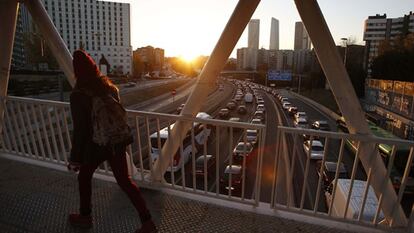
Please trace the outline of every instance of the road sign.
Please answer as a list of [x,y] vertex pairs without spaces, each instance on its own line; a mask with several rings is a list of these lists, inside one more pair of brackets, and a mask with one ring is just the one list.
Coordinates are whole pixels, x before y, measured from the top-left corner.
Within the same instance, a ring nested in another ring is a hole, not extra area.
[[268,80],[277,81],[291,81],[291,79],[292,75],[290,71],[285,71],[273,70],[269,70],[268,73]]

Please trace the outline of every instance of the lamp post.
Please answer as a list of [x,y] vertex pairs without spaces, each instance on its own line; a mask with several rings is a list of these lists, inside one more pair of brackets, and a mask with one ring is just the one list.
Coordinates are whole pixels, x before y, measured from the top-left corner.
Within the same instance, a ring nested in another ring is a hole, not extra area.
[[346,38],[341,38],[342,41],[344,41],[345,50],[344,55],[344,64],[346,68],[346,64],[347,52],[347,46],[348,44],[347,43],[348,39]]

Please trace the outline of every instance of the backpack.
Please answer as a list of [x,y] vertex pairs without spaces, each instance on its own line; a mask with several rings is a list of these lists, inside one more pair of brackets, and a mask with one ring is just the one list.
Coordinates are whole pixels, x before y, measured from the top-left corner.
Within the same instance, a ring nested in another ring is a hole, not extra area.
[[94,95],[88,91],[79,89],[74,91],[79,91],[89,96],[92,100],[91,119],[93,132],[92,135],[92,141],[97,144],[101,146],[112,145],[128,145],[133,142],[133,138],[131,129],[127,122],[127,114],[125,108],[110,94],[100,96]]
[[102,146],[107,145],[128,145],[132,143],[133,139],[131,129],[127,122],[127,115],[126,111],[122,105],[112,96],[109,94],[105,96],[92,96],[92,105],[91,116],[93,132],[92,139],[95,143]]

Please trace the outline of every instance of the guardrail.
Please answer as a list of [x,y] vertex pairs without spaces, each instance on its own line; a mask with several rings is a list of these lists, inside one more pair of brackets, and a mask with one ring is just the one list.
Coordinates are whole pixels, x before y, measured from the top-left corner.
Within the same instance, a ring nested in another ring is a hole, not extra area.
[[[413,160],[414,142],[404,140],[380,138],[372,136],[353,135],[335,132],[285,127],[279,126],[278,140],[286,142],[289,146],[287,151],[279,142],[276,156],[275,169],[279,166],[277,162],[280,156],[288,154],[290,158],[290,174],[288,178],[292,187],[288,192],[287,199],[294,198],[296,205],[292,206],[288,200],[283,204],[276,202],[277,194],[276,189],[272,194],[271,208],[285,210],[308,215],[355,223],[380,229],[392,229],[393,221],[400,206],[404,209],[408,224],[405,229],[412,229],[413,224],[414,180],[410,173]],[[377,153],[382,145],[388,145],[392,147],[391,153],[387,155],[380,153],[384,158],[387,169],[387,177],[383,177],[382,192],[375,194],[370,182],[372,182],[371,169],[367,171],[360,164],[359,157],[368,155],[360,155],[359,148],[362,143],[374,145]],[[381,206],[385,201],[382,194],[390,181],[394,184],[398,198],[393,210],[391,220],[387,221],[381,210]],[[285,178],[274,176],[274,184],[280,179]],[[399,170],[402,177],[395,177]]]
[[[401,206],[405,207],[408,225],[404,229],[412,229],[414,216],[411,210],[413,194],[406,195],[414,187],[413,178],[410,173],[413,156],[414,142],[410,141],[353,135],[339,133],[279,126],[274,142],[277,147],[275,158],[271,199],[269,204],[260,202],[263,152],[266,132],[264,125],[210,119],[202,114],[197,118],[166,114],[135,111],[128,111],[129,120],[134,132],[134,142],[128,149],[132,175],[140,184],[147,187],[171,189],[219,200],[245,204],[261,209],[284,211],[306,216],[371,227],[377,229],[395,230],[391,222],[383,221],[384,217],[380,206],[387,200],[383,200],[381,193],[375,195],[370,187],[371,171],[366,171],[359,164],[359,149],[360,143],[371,143],[378,149],[382,145],[390,145],[392,150],[387,159],[387,177],[384,177],[384,188],[389,181],[395,184],[398,200],[393,213]],[[17,97],[7,97],[0,152],[31,161],[35,160],[65,168],[71,148],[71,135],[73,130],[69,104],[66,103]],[[175,121],[190,121],[194,125],[185,138],[173,139],[182,142],[178,151],[167,156],[159,154],[164,140],[170,137],[169,133]],[[170,165],[161,183],[151,182],[152,165],[156,159],[170,159]],[[278,179],[287,179],[276,174],[280,166],[288,166],[288,186],[285,190],[277,186]],[[403,149],[406,151],[400,180],[396,179],[393,171]],[[104,163],[97,171],[101,176],[112,177],[111,168]],[[319,140],[318,148],[306,149],[305,140],[310,145]],[[281,201],[277,198],[281,191],[287,192],[286,201]],[[351,169],[344,178],[341,162]],[[326,162],[336,163],[327,175]],[[279,162],[282,155],[290,158],[287,164]],[[237,143],[241,143],[239,150],[235,150]],[[253,147],[246,146],[248,142],[254,143]],[[354,153],[350,150],[354,144]]]
[[[166,114],[135,111],[128,110],[129,122],[133,129],[134,135],[134,142],[127,148],[131,162],[135,167],[130,167],[131,175],[140,183],[150,187],[161,185],[151,183],[150,175],[153,171],[153,164],[156,159],[163,159],[167,158],[171,160],[170,166],[165,175],[161,186],[178,190],[254,205],[258,205],[260,194],[260,175],[264,135],[264,125],[256,125],[240,122],[232,122],[212,119],[206,114],[202,114],[197,118]],[[0,151],[22,157],[65,166],[67,162],[71,147],[71,137],[73,129],[69,103],[66,103],[17,97],[7,97],[3,135]],[[185,138],[180,139],[181,145],[178,151],[167,156],[159,155],[161,147],[166,139],[170,137],[170,131],[175,121],[183,121],[192,122],[193,126]],[[111,168],[104,162],[96,172],[102,175],[112,176]],[[236,155],[233,151],[238,142],[246,144]],[[251,134],[253,129],[256,139],[252,140]],[[254,141],[254,146],[250,147],[251,141]],[[251,177],[250,170],[255,170]]]

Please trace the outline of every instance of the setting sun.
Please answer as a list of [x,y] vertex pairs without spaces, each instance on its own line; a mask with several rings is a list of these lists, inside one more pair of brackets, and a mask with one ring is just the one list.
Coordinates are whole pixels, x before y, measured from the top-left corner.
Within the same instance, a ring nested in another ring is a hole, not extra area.
[[189,63],[193,62],[197,57],[197,55],[193,54],[188,54],[184,55],[181,55],[179,56],[181,60],[182,60]]

